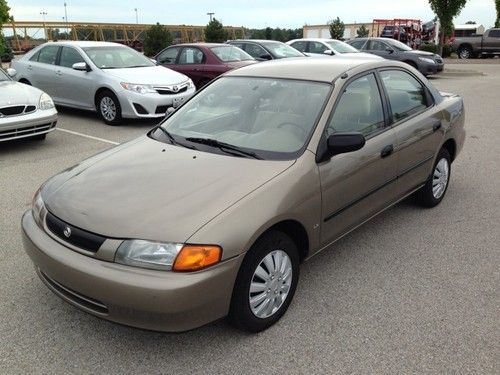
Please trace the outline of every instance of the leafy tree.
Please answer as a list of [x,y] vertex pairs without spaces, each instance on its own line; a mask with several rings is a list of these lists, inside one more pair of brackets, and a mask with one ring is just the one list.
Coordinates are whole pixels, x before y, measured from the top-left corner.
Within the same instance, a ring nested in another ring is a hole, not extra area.
[[496,10],[496,19],[495,26],[496,28],[500,28],[500,0],[495,0]]
[[158,23],[152,26],[147,30],[144,41],[144,52],[146,56],[154,56],[162,50],[172,44],[173,38],[169,30],[164,26]]
[[471,25],[475,25],[478,23],[475,21],[468,21],[464,24]]
[[335,39],[342,40],[344,35],[345,27],[344,23],[338,17],[335,19],[330,21],[329,24],[330,34],[332,39]]
[[357,32],[357,37],[359,38],[368,37],[369,35],[369,31],[364,24],[359,28],[358,28],[356,32]]
[[445,35],[451,35],[453,28],[453,18],[460,14],[461,11],[466,4],[467,0],[428,0],[431,8],[439,19],[441,27],[441,31],[439,47],[439,55],[440,53],[442,56],[444,40]]
[[265,39],[270,40],[272,39],[272,33],[273,29],[269,27],[268,26],[265,30],[264,35],[265,35]]
[[[11,19],[9,15],[10,8],[8,6],[6,2],[6,0],[0,0],[0,24],[10,21]],[[4,37],[2,32],[0,28],[0,56],[4,56],[5,55],[9,52],[11,53],[10,49],[7,44]]]
[[215,18],[213,18],[207,25],[205,29],[205,41],[207,42],[220,43],[224,42],[227,38],[227,34],[223,27],[222,23]]

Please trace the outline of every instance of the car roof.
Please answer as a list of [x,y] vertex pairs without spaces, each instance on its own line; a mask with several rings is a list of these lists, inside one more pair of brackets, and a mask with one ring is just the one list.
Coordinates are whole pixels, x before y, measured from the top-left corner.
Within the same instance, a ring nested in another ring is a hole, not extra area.
[[289,42],[302,41],[316,41],[320,42],[333,41],[337,41],[336,39],[326,38],[301,38],[299,39],[295,39]]
[[169,46],[172,47],[182,47],[186,46],[203,47],[212,47],[227,46],[227,44],[223,43],[209,43],[201,42],[197,42],[195,43],[182,43]]
[[300,57],[275,60],[249,65],[226,73],[225,76],[246,76],[293,79],[327,82],[332,82],[345,73],[357,68],[364,70],[388,66],[405,66],[402,63],[383,59],[379,60],[343,57],[327,58]]
[[48,42],[44,44],[65,45],[67,45],[74,46],[82,48],[94,47],[115,46],[124,46],[123,44],[110,42],[94,41],[59,41],[55,42]]
[[283,42],[274,40],[260,39],[237,39],[233,40],[229,40],[228,42],[244,42],[249,43],[247,42],[262,43],[279,43],[284,44]]

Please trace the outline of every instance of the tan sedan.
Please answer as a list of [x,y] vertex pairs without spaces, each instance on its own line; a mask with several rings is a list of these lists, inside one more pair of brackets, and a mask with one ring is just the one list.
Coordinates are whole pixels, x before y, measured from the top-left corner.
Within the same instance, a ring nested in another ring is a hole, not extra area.
[[212,82],[148,134],[86,160],[48,180],[35,195],[32,208],[22,218],[24,246],[43,282],[58,296],[81,309],[108,320],[153,330],[180,331],[191,329],[227,316],[241,329],[257,332],[270,326],[284,314],[291,302],[299,279],[299,264],[385,209],[412,194],[423,207],[435,206],[443,199],[450,179],[451,164],[464,144],[464,109],[461,97],[438,92],[419,72],[404,63],[355,59],[289,59],[258,64],[232,71]]

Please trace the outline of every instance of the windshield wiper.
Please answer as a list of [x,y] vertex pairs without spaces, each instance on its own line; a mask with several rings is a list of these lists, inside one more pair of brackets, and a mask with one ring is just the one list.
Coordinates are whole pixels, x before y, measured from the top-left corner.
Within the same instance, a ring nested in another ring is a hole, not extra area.
[[242,149],[237,146],[233,145],[223,142],[221,142],[215,139],[205,138],[189,137],[185,139],[190,142],[202,144],[218,148],[224,152],[235,155],[251,157],[257,159],[263,159],[255,153],[250,151],[246,151]]
[[171,133],[161,126],[160,126],[156,129],[160,129],[163,133],[170,141],[172,145],[176,145],[191,149],[197,149],[193,146],[189,146],[185,144],[180,143],[177,141],[175,139]]

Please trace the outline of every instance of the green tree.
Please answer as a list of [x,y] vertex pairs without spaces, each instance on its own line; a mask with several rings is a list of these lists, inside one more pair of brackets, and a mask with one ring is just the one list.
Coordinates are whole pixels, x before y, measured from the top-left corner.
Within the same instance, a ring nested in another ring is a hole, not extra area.
[[369,35],[369,31],[364,24],[359,28],[358,28],[356,32],[357,32],[357,37],[359,38],[368,37]]
[[439,52],[442,56],[444,40],[445,35],[451,35],[453,30],[453,18],[460,14],[461,11],[466,4],[467,0],[428,0],[431,8],[439,19],[441,27],[439,47]]
[[330,21],[329,24],[330,34],[332,39],[335,39],[342,40],[344,35],[345,27],[344,23],[338,17],[335,19]]
[[496,28],[500,28],[500,0],[495,0],[496,10],[496,17],[495,26]]
[[468,21],[464,24],[471,25],[475,25],[478,23],[475,21]]
[[224,42],[227,38],[227,34],[225,30],[224,29],[223,24],[215,18],[213,18],[207,25],[205,29],[205,41],[208,42],[216,43],[220,43]]
[[[10,21],[10,17],[9,13],[10,9],[7,4],[6,0],[0,0],[0,24]],[[0,28],[0,57],[2,60],[7,59],[4,57],[8,54],[11,55],[11,51],[9,47],[6,42],[2,32]]]
[[162,50],[167,47],[171,45],[173,40],[172,36],[169,30],[164,26],[158,23],[152,26],[147,30],[144,41],[144,52],[146,56],[154,56]]
[[264,36],[265,34],[265,39],[270,40],[272,39],[272,35],[273,29],[271,27],[267,27],[265,30]]

